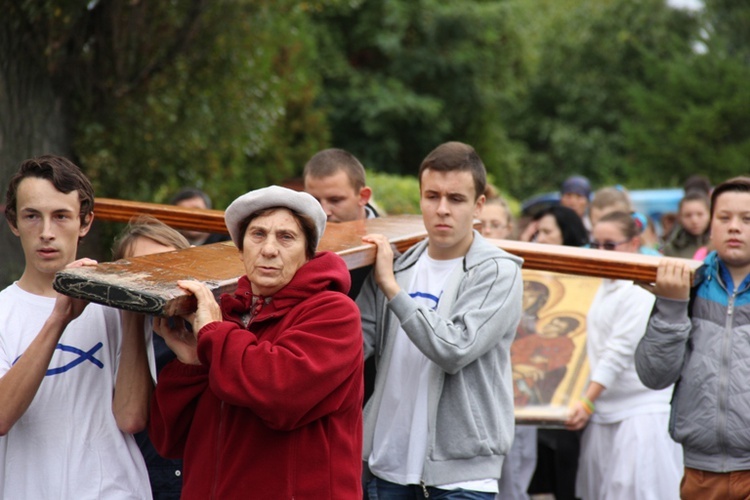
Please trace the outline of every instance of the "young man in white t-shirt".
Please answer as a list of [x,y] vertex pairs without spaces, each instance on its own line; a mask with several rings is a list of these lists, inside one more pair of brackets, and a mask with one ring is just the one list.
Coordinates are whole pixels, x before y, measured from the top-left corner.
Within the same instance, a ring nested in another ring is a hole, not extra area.
[[131,433],[142,429],[146,426],[152,381],[148,366],[145,340],[142,336],[122,334],[119,312],[57,294],[53,288],[54,274],[67,266],[80,266],[95,263],[89,259],[75,260],[79,240],[89,232],[93,218],[93,189],[84,174],[69,160],[55,156],[43,156],[23,162],[8,186],[5,212],[11,231],[20,238],[25,258],[25,268],[21,278],[0,293],[0,471],[0,498],[121,499],[143,499],[151,496],[145,464]]
[[402,498],[406,495],[428,495],[443,498],[494,498],[504,458],[510,448],[514,428],[512,380],[509,350],[521,315],[522,287],[521,260],[489,244],[471,225],[478,218],[485,200],[486,173],[483,163],[472,147],[455,141],[440,145],[425,158],[419,170],[422,215],[429,237],[395,260],[388,241],[383,235],[366,235],[363,240],[377,245],[376,267],[356,300],[362,312],[365,356],[375,356],[378,369],[374,393],[366,406],[363,457],[369,477],[365,486],[370,499]]

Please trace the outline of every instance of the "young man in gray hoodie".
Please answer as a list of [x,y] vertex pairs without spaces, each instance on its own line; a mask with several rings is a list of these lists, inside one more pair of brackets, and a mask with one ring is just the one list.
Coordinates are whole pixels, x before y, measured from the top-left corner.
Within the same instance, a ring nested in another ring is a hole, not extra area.
[[403,494],[445,498],[494,498],[503,461],[511,445],[514,427],[512,377],[509,351],[521,314],[522,291],[521,260],[493,246],[471,227],[480,214],[485,200],[486,169],[472,146],[450,141],[433,150],[423,161],[419,173],[422,215],[429,237],[395,260],[387,239],[381,235],[367,235],[362,239],[378,246],[375,267],[357,299],[362,315],[365,356],[375,356],[377,367],[375,390],[365,409],[363,459],[367,470],[366,489],[370,499],[402,498]]

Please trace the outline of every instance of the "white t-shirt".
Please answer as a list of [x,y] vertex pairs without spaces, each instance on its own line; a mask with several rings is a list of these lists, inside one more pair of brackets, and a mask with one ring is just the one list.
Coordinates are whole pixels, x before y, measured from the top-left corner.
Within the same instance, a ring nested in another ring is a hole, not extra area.
[[[122,333],[118,311],[90,303],[80,316],[66,328],[53,355],[46,375],[29,408],[4,437],[0,437],[0,499],[142,499],[152,497],[145,463],[132,435],[120,432],[111,409]],[[13,284],[0,293],[0,377],[4,376],[36,336],[53,310],[55,299],[31,294]]]
[[[432,362],[414,345],[401,327],[396,335],[390,368],[386,375],[385,389],[375,425],[373,447],[368,463],[370,469],[375,476],[397,484],[421,484],[425,455],[428,445],[428,403],[429,367]],[[447,278],[462,259],[438,260],[430,258],[425,251],[416,263],[413,281],[406,292],[419,303],[433,310],[437,308]],[[461,488],[474,491],[497,492],[497,479],[488,479],[441,485],[428,485],[448,490]]]

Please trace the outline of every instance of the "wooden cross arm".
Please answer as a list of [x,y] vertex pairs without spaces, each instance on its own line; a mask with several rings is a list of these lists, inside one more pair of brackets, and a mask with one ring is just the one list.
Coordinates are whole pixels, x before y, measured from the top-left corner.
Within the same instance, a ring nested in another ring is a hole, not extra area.
[[[205,282],[216,296],[234,291],[238,280],[245,272],[238,250],[232,242],[222,242],[182,250],[99,264],[94,266],[63,270],[57,273],[54,282],[55,289],[60,293],[114,307],[149,314],[168,316],[187,314],[195,310],[195,299],[176,285],[177,280],[193,279]],[[328,225],[317,250],[337,252],[345,261],[349,270],[374,264],[376,252],[375,246],[361,242],[361,237],[370,233],[384,233],[398,251],[403,252],[427,236],[421,216],[406,215]]]
[[170,226],[179,229],[197,230],[221,234],[228,234],[224,219],[224,210],[188,208],[172,205],[104,198],[96,198],[94,209],[95,216],[99,219],[117,222],[129,222],[133,217],[145,214],[153,216]]
[[[651,283],[655,282],[657,269],[660,261],[665,257],[658,256],[555,245],[551,245],[505,240],[489,240],[494,244],[507,251],[524,259],[524,268],[562,273],[614,279],[621,279]],[[702,265],[701,261],[682,259],[688,262],[694,276],[696,270]]]
[[[56,290],[65,294],[118,308],[151,314],[169,316],[189,313],[195,309],[195,300],[176,285],[176,280],[193,279],[205,282],[217,297],[222,293],[234,291],[238,278],[245,273],[236,248],[230,241],[188,249],[101,264],[96,266],[64,270],[56,274],[54,285]],[[493,244],[523,258],[525,268],[617,279],[654,282],[660,257],[579,248],[501,240],[490,240]],[[375,246],[362,243],[361,236],[370,233],[381,233],[386,235],[397,250],[402,252],[427,236],[421,216],[406,215],[328,225],[317,250],[336,251],[345,261],[350,270],[370,265],[375,261]],[[693,270],[702,263],[690,260]]]

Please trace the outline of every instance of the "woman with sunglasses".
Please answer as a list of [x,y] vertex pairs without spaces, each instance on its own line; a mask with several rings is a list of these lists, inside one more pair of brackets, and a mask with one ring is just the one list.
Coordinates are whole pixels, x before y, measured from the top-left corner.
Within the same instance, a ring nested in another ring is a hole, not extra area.
[[[584,397],[574,404],[566,426],[572,430],[584,429],[576,485],[577,496],[584,500],[641,499],[678,499],[683,466],[680,447],[667,435],[672,387],[656,391],[647,388],[639,381],[634,364],[634,351],[645,331],[654,301],[653,295],[629,281],[604,279],[596,295],[587,316],[587,353],[591,371]],[[637,253],[640,246],[639,228],[631,215],[623,212],[613,212],[602,217],[593,228],[590,247],[613,251]]]

